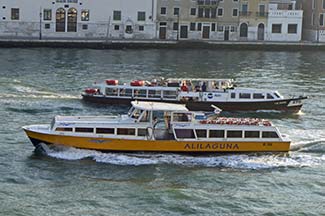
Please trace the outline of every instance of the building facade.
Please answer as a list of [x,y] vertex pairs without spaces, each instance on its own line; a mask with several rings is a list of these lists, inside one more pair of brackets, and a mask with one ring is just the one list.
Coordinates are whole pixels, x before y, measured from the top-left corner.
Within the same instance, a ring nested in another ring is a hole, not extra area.
[[298,2],[301,6],[304,12],[303,31],[303,39],[306,40],[316,42],[325,42],[325,1],[323,0],[299,0]]
[[302,41],[302,31],[303,11],[297,9],[296,1],[286,0],[278,1],[280,0],[270,0],[269,6],[268,19],[267,32],[268,32],[267,36],[267,40],[272,41]]
[[266,39],[267,29],[268,8],[269,4],[269,0],[242,0],[240,4],[240,16],[239,33],[239,37],[241,41],[257,41],[255,40],[263,41]]
[[[0,38],[51,39],[80,39],[91,40],[99,39],[103,40],[118,39],[146,39],[179,40],[252,41],[301,41],[302,18],[303,12],[297,9],[296,1],[292,0],[91,0],[29,0],[2,0],[0,4]],[[306,26],[311,28],[305,33],[312,38],[322,41],[322,34],[325,41],[325,11],[318,8],[325,8],[324,0],[300,0],[307,9],[310,4],[312,15],[312,22],[305,17]],[[316,24],[318,32],[316,34],[312,23]]]
[[30,1],[18,0],[2,0],[0,4],[0,37],[17,38],[65,38],[90,39],[117,38],[121,39],[125,38],[134,39],[151,39],[155,38],[155,24],[154,20],[156,8],[154,0],[136,0],[132,1],[126,0],[98,0],[94,1],[86,0],[34,0]]

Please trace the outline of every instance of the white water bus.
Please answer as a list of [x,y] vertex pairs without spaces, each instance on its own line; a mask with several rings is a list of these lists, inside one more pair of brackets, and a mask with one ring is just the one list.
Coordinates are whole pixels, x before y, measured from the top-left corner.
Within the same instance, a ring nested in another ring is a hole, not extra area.
[[136,100],[175,103],[186,104],[186,107],[194,111],[202,110],[205,111],[213,111],[211,105],[215,105],[225,111],[246,111],[269,110],[273,110],[297,112],[301,109],[303,102],[307,97],[302,96],[287,98],[281,95],[278,91],[248,88],[239,88],[235,86],[232,79],[185,79],[169,79],[157,81],[152,81],[134,80],[129,83],[119,84],[118,80],[107,80],[95,83],[91,88],[87,88],[82,94],[83,100],[89,102],[113,104],[130,104],[131,101]]

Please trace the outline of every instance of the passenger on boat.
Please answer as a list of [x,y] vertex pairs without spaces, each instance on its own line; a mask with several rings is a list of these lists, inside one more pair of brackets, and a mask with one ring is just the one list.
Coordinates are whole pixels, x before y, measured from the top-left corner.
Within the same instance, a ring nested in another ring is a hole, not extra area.
[[182,84],[181,89],[181,91],[188,91],[189,90],[187,86],[186,87],[186,83],[185,80]]
[[206,92],[206,89],[207,87],[205,82],[204,81],[201,87],[202,92]]

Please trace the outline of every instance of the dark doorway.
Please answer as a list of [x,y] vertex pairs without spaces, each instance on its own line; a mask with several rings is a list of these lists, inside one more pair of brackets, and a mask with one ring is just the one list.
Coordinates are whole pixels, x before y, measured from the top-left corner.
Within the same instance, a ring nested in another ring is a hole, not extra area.
[[159,39],[166,39],[166,33],[167,29],[164,25],[164,27],[160,27],[159,30]]
[[203,30],[202,37],[204,39],[209,39],[210,37],[210,26],[203,26]]
[[246,23],[242,23],[240,26],[240,37],[243,38],[247,38],[248,36],[248,25]]
[[227,41],[229,40],[229,28],[226,28],[224,32],[224,40]]
[[180,38],[188,38],[188,26],[181,26]]
[[262,23],[258,25],[258,40],[264,40],[264,28],[265,28],[263,23]]

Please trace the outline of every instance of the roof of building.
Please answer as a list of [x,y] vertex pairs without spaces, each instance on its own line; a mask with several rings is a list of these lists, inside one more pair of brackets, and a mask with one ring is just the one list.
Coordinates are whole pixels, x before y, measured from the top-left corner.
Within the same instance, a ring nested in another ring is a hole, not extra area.
[[178,104],[167,103],[155,102],[137,101],[132,101],[132,106],[138,109],[144,110],[161,111],[188,111],[188,109],[184,106],[186,105]]

